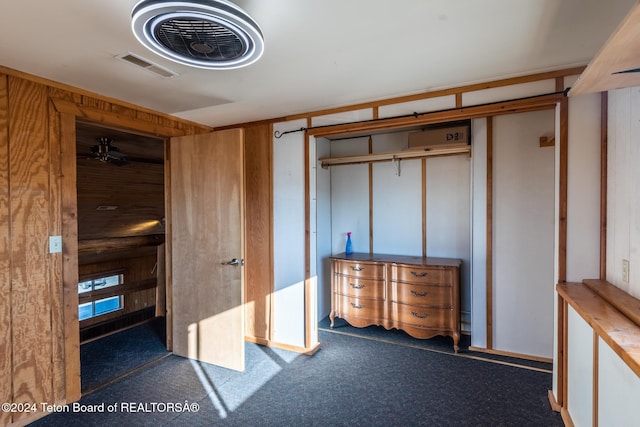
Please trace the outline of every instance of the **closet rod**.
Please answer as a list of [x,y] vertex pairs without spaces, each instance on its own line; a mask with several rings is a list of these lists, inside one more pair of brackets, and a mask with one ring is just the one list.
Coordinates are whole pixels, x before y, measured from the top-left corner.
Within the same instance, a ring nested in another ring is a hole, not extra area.
[[328,128],[338,126],[352,125],[366,123],[374,123],[413,117],[417,118],[425,115],[437,113],[442,113],[464,109],[482,107],[500,104],[507,102],[525,101],[548,96],[561,94],[566,97],[571,88],[569,87],[564,90],[531,96],[478,104],[461,107],[456,107],[445,109],[408,114],[393,116],[389,117],[365,120],[327,125],[307,127],[303,127],[296,129],[281,132],[276,130],[274,133],[274,137],[278,139],[287,134],[322,128]]

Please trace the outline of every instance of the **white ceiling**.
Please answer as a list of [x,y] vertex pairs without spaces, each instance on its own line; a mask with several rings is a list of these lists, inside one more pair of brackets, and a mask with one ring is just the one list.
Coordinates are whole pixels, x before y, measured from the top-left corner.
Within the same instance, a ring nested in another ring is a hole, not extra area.
[[[137,0],[2,0],[0,7],[0,65],[213,126],[219,126],[284,116],[472,83],[588,64],[636,1],[632,0],[253,0],[234,1],[260,23],[265,39],[265,53],[257,63],[239,70],[215,71],[191,68],[168,61],[146,50],[134,37],[130,28],[130,14]],[[177,78],[163,78],[114,58],[126,52],[132,52],[178,73]]]

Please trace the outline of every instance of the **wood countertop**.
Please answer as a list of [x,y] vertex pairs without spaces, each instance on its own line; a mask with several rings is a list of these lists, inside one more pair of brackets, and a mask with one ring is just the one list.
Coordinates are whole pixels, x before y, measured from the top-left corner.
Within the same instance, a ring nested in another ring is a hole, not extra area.
[[[636,324],[633,320],[624,314],[584,283],[559,283],[556,288],[559,294],[597,333],[632,370],[640,377],[640,325]],[[586,281],[593,286],[593,281]],[[605,292],[612,293],[611,289]],[[613,285],[609,284],[605,288]]]

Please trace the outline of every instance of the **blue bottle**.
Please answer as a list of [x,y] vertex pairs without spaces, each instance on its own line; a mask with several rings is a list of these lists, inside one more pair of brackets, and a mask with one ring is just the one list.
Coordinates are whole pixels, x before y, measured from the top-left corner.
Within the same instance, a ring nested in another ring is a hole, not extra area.
[[351,232],[348,232],[347,234],[347,238],[345,252],[348,256],[349,255],[353,253],[352,247],[351,236]]

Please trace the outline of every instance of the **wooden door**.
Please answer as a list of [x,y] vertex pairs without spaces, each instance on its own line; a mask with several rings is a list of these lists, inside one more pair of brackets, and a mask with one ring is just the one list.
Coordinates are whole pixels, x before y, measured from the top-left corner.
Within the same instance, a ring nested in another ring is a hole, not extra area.
[[171,214],[170,218],[171,248],[171,301],[173,352],[178,355],[236,370],[244,370],[243,248],[243,209],[243,129],[235,129],[205,134],[172,138],[169,146]]

